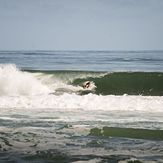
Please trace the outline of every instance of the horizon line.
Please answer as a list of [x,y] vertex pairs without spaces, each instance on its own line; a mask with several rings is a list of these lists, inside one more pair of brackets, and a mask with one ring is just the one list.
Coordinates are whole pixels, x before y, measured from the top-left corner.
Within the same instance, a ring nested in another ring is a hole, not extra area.
[[94,51],[99,52],[141,52],[156,51],[163,51],[163,49],[146,49],[142,50],[144,49],[134,50],[95,50],[91,49],[91,50],[90,49],[88,50],[84,49],[86,50],[80,49],[82,50],[71,50],[73,49],[69,50],[71,49],[67,50],[59,50],[55,49],[57,50],[52,49],[54,50],[50,49],[52,50],[48,49],[50,50],[44,49],[34,49],[36,50],[32,49],[27,50],[29,49],[20,49],[10,50],[12,49],[6,50],[6,49],[4,50],[0,50],[0,52],[11,52],[9,51],[13,52],[16,51],[14,52],[23,51],[37,51],[35,52],[39,51],[37,52],[42,51],[42,52],[55,51],[66,51],[73,52],[77,51],[75,52],[79,51],[83,51],[87,52],[85,51],[90,52],[88,51],[92,52],[91,51],[93,52],[93,51],[96,52]]

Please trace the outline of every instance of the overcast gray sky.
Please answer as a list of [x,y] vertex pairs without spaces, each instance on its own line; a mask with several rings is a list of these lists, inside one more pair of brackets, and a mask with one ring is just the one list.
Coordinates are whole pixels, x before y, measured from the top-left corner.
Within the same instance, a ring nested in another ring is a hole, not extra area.
[[149,49],[158,50],[163,49],[163,0],[0,0],[0,50],[151,50]]

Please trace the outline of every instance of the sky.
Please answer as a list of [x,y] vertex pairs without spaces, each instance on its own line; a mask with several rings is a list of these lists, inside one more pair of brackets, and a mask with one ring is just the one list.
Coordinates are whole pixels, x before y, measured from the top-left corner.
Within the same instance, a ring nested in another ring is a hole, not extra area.
[[0,50],[163,50],[163,0],[0,0]]

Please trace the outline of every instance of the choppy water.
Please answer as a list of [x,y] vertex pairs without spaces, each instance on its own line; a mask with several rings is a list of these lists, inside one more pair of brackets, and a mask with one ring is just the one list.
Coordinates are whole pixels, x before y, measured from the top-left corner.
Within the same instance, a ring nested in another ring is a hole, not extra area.
[[[144,162],[163,162],[163,78],[163,51],[119,52],[76,51],[71,52],[63,51],[56,52],[50,51],[9,51],[1,51],[0,54],[0,162],[77,162],[112,162],[119,163],[137,160]],[[92,87],[85,89],[82,86],[83,82],[88,80],[92,82]]]

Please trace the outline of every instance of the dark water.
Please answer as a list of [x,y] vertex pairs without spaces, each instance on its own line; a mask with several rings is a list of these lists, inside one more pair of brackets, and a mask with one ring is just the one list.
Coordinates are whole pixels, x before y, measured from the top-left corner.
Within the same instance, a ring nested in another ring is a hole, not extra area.
[[[163,59],[163,51],[61,51],[1,51],[0,54],[0,162],[21,163],[23,162],[42,163],[122,163],[133,162],[138,163],[142,162],[147,163],[163,163]],[[95,87],[87,90],[82,87],[83,82],[88,81],[92,81]]]

